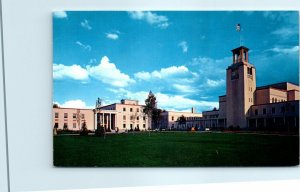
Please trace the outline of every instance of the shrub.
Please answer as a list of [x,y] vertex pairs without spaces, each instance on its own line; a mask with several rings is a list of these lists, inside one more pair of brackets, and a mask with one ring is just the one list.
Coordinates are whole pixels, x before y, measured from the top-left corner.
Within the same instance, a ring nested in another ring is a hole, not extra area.
[[103,126],[100,126],[100,124],[97,124],[97,128],[95,132],[95,136],[102,137],[104,137],[105,133],[105,130]]
[[81,136],[87,136],[89,132],[87,128],[86,122],[85,121],[82,125],[82,127],[80,133]]

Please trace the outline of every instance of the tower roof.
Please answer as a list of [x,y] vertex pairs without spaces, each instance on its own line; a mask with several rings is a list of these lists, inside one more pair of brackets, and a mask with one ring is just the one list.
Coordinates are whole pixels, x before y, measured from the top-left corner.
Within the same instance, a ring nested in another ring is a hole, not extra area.
[[239,52],[239,50],[243,49],[247,51],[249,51],[249,48],[248,48],[244,46],[241,46],[232,50],[233,53],[238,52]]

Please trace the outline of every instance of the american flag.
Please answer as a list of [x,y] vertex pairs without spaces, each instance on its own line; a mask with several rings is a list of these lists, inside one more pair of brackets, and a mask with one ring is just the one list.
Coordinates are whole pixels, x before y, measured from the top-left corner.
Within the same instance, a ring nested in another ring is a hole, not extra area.
[[239,24],[236,25],[236,29],[239,33],[241,30],[241,25]]

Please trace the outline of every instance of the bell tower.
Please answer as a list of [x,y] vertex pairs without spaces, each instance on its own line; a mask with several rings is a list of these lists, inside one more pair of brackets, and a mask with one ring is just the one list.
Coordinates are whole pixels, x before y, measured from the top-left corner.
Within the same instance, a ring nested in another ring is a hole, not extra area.
[[241,46],[232,50],[233,58],[233,62],[226,70],[226,111],[227,127],[232,126],[236,127],[238,126],[243,129],[248,127],[247,123],[247,119],[248,111],[254,103],[254,95],[256,87],[256,71],[255,66],[249,63],[249,59],[248,48],[244,46]]

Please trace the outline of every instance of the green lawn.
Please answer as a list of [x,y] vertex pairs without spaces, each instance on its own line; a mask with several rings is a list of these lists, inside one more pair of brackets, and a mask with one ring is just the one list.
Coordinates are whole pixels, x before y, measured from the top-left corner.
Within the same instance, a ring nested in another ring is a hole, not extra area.
[[107,135],[105,139],[93,136],[68,136],[64,135],[54,136],[54,166],[82,166],[115,167],[175,167],[179,166],[183,167],[200,166],[281,166],[298,165],[299,161],[299,137],[295,136],[260,135],[250,134],[222,133],[197,133],[185,132],[165,133],[151,133],[150,137],[147,133],[135,133],[112,135]]

